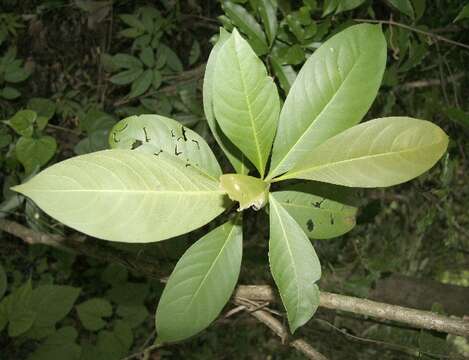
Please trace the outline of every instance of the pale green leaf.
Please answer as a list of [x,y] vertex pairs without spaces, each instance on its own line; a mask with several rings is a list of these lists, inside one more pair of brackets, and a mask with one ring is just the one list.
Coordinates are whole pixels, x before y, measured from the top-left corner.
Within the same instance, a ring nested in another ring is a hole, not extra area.
[[223,211],[226,198],[219,188],[219,183],[209,178],[192,167],[187,167],[181,162],[175,162],[174,157],[163,152],[158,156],[130,150],[107,150],[75,157],[56,164],[46,169],[26,183],[12,189],[31,198],[45,212],[59,221],[77,230],[102,239],[124,242],[153,242],[177,236],[193,230],[207,223]]
[[329,139],[304,158],[290,172],[277,179],[298,178],[312,180],[352,187],[383,187],[390,186],[405,182],[420,175],[432,167],[445,152],[448,144],[448,138],[444,131],[431,122],[405,117],[388,117],[369,121],[351,128]]
[[131,98],[137,97],[143,94],[148,90],[151,85],[153,81],[153,71],[150,69],[146,69],[142,74],[137,77],[135,81],[133,81],[131,86],[131,90],[128,96]]
[[225,174],[220,177],[220,187],[227,193],[231,200],[239,202],[238,212],[251,207],[255,210],[259,210],[267,204],[270,184],[258,178],[240,174]]
[[258,0],[258,8],[259,14],[262,20],[266,34],[270,44],[272,44],[276,37],[278,27],[277,14],[277,0]]
[[[313,239],[328,239],[342,235],[351,230],[355,225],[355,219],[357,208],[340,202],[327,196],[324,192],[323,188],[325,184],[309,182],[310,183],[291,186],[284,190],[275,192],[273,194],[277,201],[282,205],[301,227],[308,236]],[[337,188],[333,195],[343,191],[343,188]]]
[[285,93],[288,94],[295,80],[297,75],[295,71],[292,66],[288,65],[282,65],[277,58],[272,56],[270,59],[271,66],[273,71],[281,86]]
[[112,315],[112,305],[106,299],[98,298],[94,298],[84,302],[80,304],[76,307],[79,318],[85,329],[91,331],[95,331],[100,329],[104,327],[107,323],[103,319]]
[[228,39],[229,35],[225,30],[221,29],[219,39],[212,50],[207,62],[205,71],[203,87],[203,99],[204,111],[207,122],[214,137],[218,144],[221,148],[236,171],[241,174],[247,174],[249,171],[248,161],[238,148],[231,142],[221,130],[218,123],[216,122],[213,110],[213,80],[214,72],[219,50],[226,40]]
[[[175,161],[183,162],[184,166],[193,167],[217,181],[222,173],[219,165],[215,156],[204,139],[192,130],[169,118],[157,115],[141,115],[139,116],[132,116],[122,120],[114,126],[110,133],[109,142],[112,148],[129,149],[135,149],[145,151],[149,151],[153,154],[158,153],[161,151],[173,156]],[[151,145],[151,147],[138,145]]]
[[452,21],[455,22],[465,19],[469,18],[469,3],[465,5],[458,14],[456,18]]
[[266,163],[268,158],[277,126],[280,104],[277,89],[272,79],[267,74],[265,66],[250,47],[235,29],[230,37],[219,50],[216,63],[213,81],[213,102],[215,116],[223,132],[248,158],[256,167],[263,178]]
[[236,26],[243,32],[247,35],[253,48],[259,56],[264,54],[268,51],[268,47],[266,39],[263,31],[261,27],[254,17],[242,6],[234,3],[230,1],[224,1],[222,6],[225,12],[229,17],[235,26]]
[[315,283],[321,278],[321,268],[319,260],[310,241],[301,228],[296,222],[275,198],[271,193],[270,200],[270,229],[269,252],[269,261],[272,274],[287,312],[288,321],[292,334],[299,327],[305,324],[314,314],[319,304],[319,289]]
[[402,13],[413,19],[415,15],[414,16],[414,11],[410,0],[388,0],[389,3],[398,10]]
[[386,42],[379,26],[362,24],[346,29],[325,42],[307,61],[299,73],[289,93],[281,112],[277,134],[274,144],[269,179],[279,175],[291,169],[301,157],[329,138],[358,123],[369,109],[377,93],[385,67],[386,57]]
[[156,328],[158,333],[157,342],[174,342],[193,336],[208,326],[220,313],[226,303],[229,299],[238,279],[240,269],[242,253],[242,229],[240,223],[235,219],[213,230],[190,247],[178,262],[166,285],[159,303],[156,315]]

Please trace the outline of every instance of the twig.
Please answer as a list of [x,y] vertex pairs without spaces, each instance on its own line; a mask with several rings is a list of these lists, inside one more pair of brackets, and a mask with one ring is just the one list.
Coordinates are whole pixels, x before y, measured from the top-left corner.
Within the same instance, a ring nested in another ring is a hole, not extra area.
[[399,27],[421,34],[428,36],[434,39],[464,48],[469,50],[469,45],[456,41],[450,39],[436,34],[432,32],[426,31],[404,24],[390,20],[383,20],[361,19],[353,19],[354,21],[359,22],[371,23],[382,24],[386,24]]
[[[434,330],[451,334],[469,337],[469,322],[456,317],[449,317],[430,312],[373,301],[359,298],[321,291],[319,307],[342,311],[394,321],[406,324],[416,328]],[[30,229],[16,222],[0,219],[0,229],[17,237],[29,244],[42,244],[51,246],[71,249],[81,254],[106,261],[119,263],[128,268],[154,278],[162,278],[169,272],[162,267],[160,263],[142,256],[136,256],[109,246],[104,245],[92,239],[85,241],[82,237],[74,238],[65,238],[59,235],[44,234]],[[234,297],[247,299],[251,301],[261,301],[273,302],[277,299],[272,288],[267,285],[255,285],[245,286],[241,285],[237,288]]]
[[243,300],[239,298],[235,297],[234,302],[238,305],[245,306],[245,307],[249,314],[264,324],[272,330],[275,334],[281,338],[282,343],[286,343],[300,352],[304,355],[309,359],[316,360],[327,360],[328,358],[323,355],[316,350],[303,339],[297,339],[287,342],[289,335],[288,330],[276,319],[265,310],[259,310],[259,305],[254,305],[249,302]]
[[[404,83],[404,84],[397,86],[397,88],[404,89],[409,90],[407,89],[426,88],[424,87],[438,86],[442,83],[440,79],[431,79],[427,80],[421,80]],[[460,80],[466,76],[465,72],[461,72],[448,77],[447,80],[449,82],[456,82]]]

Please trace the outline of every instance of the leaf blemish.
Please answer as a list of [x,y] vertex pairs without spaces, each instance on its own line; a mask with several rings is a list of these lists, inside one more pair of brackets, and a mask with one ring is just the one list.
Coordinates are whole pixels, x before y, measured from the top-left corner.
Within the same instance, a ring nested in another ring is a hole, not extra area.
[[154,153],[155,156],[159,156],[161,152],[162,154],[163,150],[161,149],[156,153]]
[[320,208],[322,204],[325,200],[325,199],[320,200],[322,201],[313,202],[312,205],[317,208]]
[[136,139],[132,144],[131,146],[131,150],[134,150],[143,144],[141,140]]
[[314,222],[311,220],[313,219],[309,219],[306,224],[307,226],[308,231],[312,232],[314,229]]
[[186,131],[184,127],[185,126],[181,126],[181,130],[182,136],[185,142],[187,142]]
[[193,139],[190,140],[195,143],[198,149],[200,150],[200,146],[198,141]]
[[145,137],[145,142],[148,142],[152,139],[148,138],[147,131],[145,127],[143,127],[143,129]]
[[113,141],[117,143],[118,142],[120,142],[120,140],[116,138],[116,134],[117,133],[113,132],[112,137],[113,137]]
[[181,152],[178,151],[177,143],[175,146],[174,152],[176,156],[178,156],[183,153]]
[[331,213],[330,216],[330,224],[333,225],[334,225],[334,219]]
[[171,130],[171,137],[174,138],[175,137],[174,130]]

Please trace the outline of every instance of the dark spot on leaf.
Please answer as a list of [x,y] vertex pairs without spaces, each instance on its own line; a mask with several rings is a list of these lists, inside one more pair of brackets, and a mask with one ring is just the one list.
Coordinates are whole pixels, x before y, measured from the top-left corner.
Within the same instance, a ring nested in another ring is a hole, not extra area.
[[156,156],[160,156],[158,155],[164,151],[161,149],[156,153],[153,154]]
[[177,157],[178,156],[183,153],[181,152],[180,151],[179,153],[178,148],[176,143],[174,153]]
[[174,130],[171,129],[171,137],[174,138],[175,137]]
[[200,150],[200,147],[199,142],[193,139],[191,141],[195,143],[198,149]]
[[181,126],[181,130],[182,136],[185,142],[187,142],[186,131],[184,127],[185,126]]
[[313,202],[312,205],[317,208],[320,208],[322,204],[325,200],[325,199],[320,200],[322,201]]
[[290,204],[291,200],[289,199],[288,198],[285,202],[285,203]]
[[330,214],[330,224],[333,225],[334,225],[334,219],[332,214]]
[[306,224],[307,226],[308,231],[312,232],[314,229],[314,222],[311,220],[313,219],[309,219]]
[[137,148],[143,144],[142,141],[141,141],[137,139],[137,140],[134,141],[131,147],[132,151],[133,150]]
[[145,136],[145,142],[148,142],[152,139],[148,138],[147,131],[145,127],[143,127],[143,129]]
[[117,133],[113,132],[112,137],[113,137],[113,141],[117,143],[117,142],[121,141],[120,140],[116,138],[116,134]]
[[188,167],[192,165],[190,163],[186,163],[185,166],[186,167]]

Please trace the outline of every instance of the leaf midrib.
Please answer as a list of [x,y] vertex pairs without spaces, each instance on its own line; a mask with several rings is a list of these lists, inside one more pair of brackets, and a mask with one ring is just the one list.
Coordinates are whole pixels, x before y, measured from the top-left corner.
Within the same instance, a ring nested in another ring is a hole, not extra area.
[[225,241],[223,245],[212,263],[209,268],[204,277],[201,281],[197,289],[194,294],[191,298],[190,302],[187,306],[184,312],[185,314],[190,309],[194,301],[204,284],[206,280],[212,271],[219,258],[224,251],[228,243],[230,242],[232,234],[237,224],[233,224],[231,229],[227,236]]
[[[264,176],[263,159],[260,148],[260,145],[254,121],[254,117],[252,111],[251,104],[248,96],[247,89],[241,66],[240,60],[238,52],[238,43],[235,36],[233,39],[235,46],[234,45],[236,56],[236,60],[239,70],[241,76],[240,77],[243,89],[243,92],[247,106],[249,115],[249,119],[251,124],[256,149],[259,161],[259,170],[261,178],[265,177]],[[224,47],[227,44],[225,43]]]
[[[302,140],[306,133],[308,133],[316,122],[318,118],[322,116],[323,112],[327,110],[331,104],[333,102],[345,83],[346,83],[350,75],[353,71],[356,65],[358,64],[362,57],[363,53],[361,53],[357,59],[355,63],[346,75],[344,79],[341,83],[336,91],[331,98],[307,128],[300,136],[290,148],[287,152],[278,163],[276,167],[268,173],[273,174],[281,165],[293,150]],[[269,175],[266,179],[272,179],[274,175]]]
[[390,151],[378,154],[368,155],[337,161],[310,167],[295,171],[287,173],[284,175],[274,179],[272,182],[293,178],[298,174],[307,172],[316,171],[329,167],[356,161],[367,159],[371,159],[389,156],[396,155],[400,155],[411,152],[415,151],[424,150],[425,148],[432,147],[441,143],[443,140],[419,147],[415,147],[399,151],[391,152]]
[[[299,311],[300,301],[301,294],[300,287],[298,284],[298,278],[299,280],[298,274],[295,263],[293,253],[291,249],[285,229],[284,224],[281,218],[276,204],[275,203],[276,200],[272,201],[271,202],[275,209],[275,212],[279,221],[284,237],[286,240],[285,242],[293,265],[295,281],[295,285],[297,290],[297,299],[295,309],[295,320]],[[282,299],[282,301],[285,305],[285,302],[283,298],[282,291],[279,291],[280,295]]]

